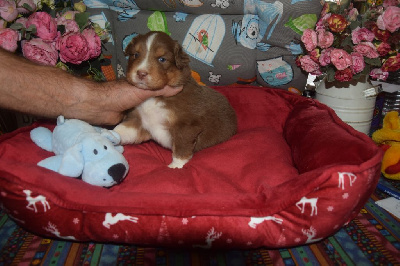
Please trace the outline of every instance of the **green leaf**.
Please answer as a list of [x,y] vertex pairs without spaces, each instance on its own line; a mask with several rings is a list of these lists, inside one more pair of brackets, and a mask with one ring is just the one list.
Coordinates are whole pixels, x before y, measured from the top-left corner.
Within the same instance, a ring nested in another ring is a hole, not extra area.
[[332,68],[328,68],[326,74],[326,81],[331,82],[335,81],[335,70]]
[[29,26],[26,30],[27,32],[31,32],[32,34],[36,34],[37,30],[35,25],[33,24]]
[[349,26],[352,31],[358,27],[361,27],[361,22],[358,20],[354,21],[352,21],[350,25],[351,26]]
[[382,64],[380,59],[378,58],[372,58],[364,57],[364,59],[365,63],[370,65],[380,67]]
[[10,28],[14,30],[20,30],[24,28],[23,24],[19,23],[15,23],[11,25]]
[[34,10],[29,4],[25,3],[21,6],[31,12],[35,11]]
[[90,14],[89,12],[84,12],[80,13],[77,13],[75,16],[75,20],[82,31],[84,29],[88,22]]

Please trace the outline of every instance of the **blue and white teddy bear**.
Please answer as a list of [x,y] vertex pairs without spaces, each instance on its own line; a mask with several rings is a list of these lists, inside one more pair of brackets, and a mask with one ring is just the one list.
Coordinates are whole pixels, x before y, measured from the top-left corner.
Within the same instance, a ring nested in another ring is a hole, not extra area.
[[123,148],[120,144],[120,136],[115,131],[92,126],[85,122],[75,119],[65,119],[60,115],[57,120],[57,124],[52,133],[48,128],[42,127],[38,127],[32,130],[30,134],[32,141],[45,150],[56,153],[55,155],[47,158],[39,162],[38,165],[70,177],[77,177],[82,176],[83,181],[95,186],[110,187],[120,183],[127,175],[129,168],[128,162],[123,155]]

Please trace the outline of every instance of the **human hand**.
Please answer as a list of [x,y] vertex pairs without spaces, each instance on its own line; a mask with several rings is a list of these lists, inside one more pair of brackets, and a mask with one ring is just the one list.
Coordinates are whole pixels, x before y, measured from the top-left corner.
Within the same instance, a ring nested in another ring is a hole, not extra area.
[[68,117],[72,117],[81,119],[89,123],[99,125],[114,125],[122,120],[125,111],[135,107],[147,99],[156,96],[162,96],[169,97],[175,95],[181,91],[184,87],[173,87],[167,86],[159,90],[144,90],[135,87],[124,80],[116,81],[101,83],[89,83],[86,92],[83,92],[83,101],[79,101],[73,108],[69,108],[69,113],[64,116]]

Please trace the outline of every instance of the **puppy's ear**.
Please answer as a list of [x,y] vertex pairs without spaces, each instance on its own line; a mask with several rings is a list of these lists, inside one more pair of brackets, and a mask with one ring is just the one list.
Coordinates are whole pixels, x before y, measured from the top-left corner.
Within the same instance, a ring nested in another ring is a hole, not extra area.
[[184,51],[181,45],[176,41],[175,42],[174,53],[175,59],[175,63],[178,69],[182,69],[189,66],[190,59],[187,53],[185,52]]
[[135,50],[134,48],[135,42],[136,37],[134,38],[133,38],[129,44],[127,46],[124,51],[125,56],[129,56],[134,54]]

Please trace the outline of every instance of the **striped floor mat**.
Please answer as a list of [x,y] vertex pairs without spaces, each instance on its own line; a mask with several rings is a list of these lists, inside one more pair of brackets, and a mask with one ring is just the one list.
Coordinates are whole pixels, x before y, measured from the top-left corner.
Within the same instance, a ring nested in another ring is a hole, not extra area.
[[[77,265],[400,265],[400,220],[396,218],[375,204],[377,200],[386,198],[389,196],[377,189],[356,218],[334,235],[315,244],[287,249],[270,249],[215,251],[193,250],[176,250],[172,249],[143,247],[131,245],[116,245],[93,243],[77,243],[47,239],[36,236],[19,227],[0,209],[0,265]],[[390,185],[400,190],[400,181],[390,181]]]

